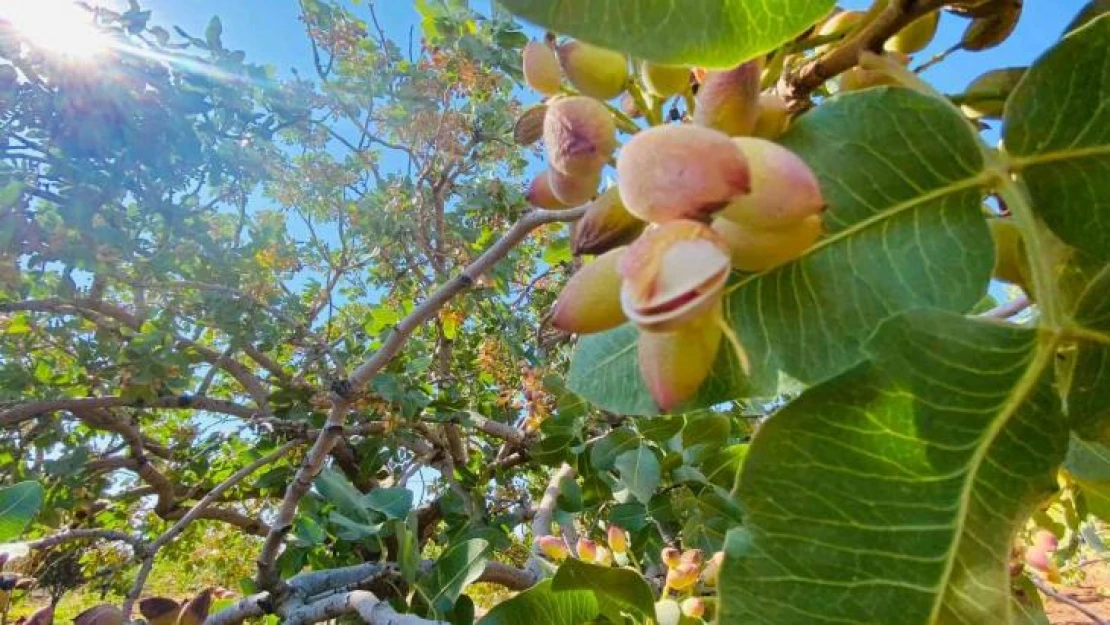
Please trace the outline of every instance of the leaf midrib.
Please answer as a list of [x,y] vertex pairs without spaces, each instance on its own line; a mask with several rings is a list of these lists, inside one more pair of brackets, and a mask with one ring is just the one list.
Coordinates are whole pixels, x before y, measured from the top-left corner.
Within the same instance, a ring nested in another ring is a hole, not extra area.
[[[973,489],[986,456],[998,436],[1040,382],[1042,374],[1049,363],[1053,361],[1060,339],[1059,333],[1038,332],[1038,339],[1034,356],[1025,372],[984,434],[967,466],[972,468],[961,489],[958,509],[959,513],[955,529],[955,537],[945,559],[945,569],[938,585],[933,607],[930,613],[929,623],[936,623],[945,598],[957,557],[957,553],[964,537]],[[1009,622],[1009,613],[1002,622]]]
[[[914,208],[920,205],[970,188],[987,186],[995,180],[995,174],[985,168],[976,175],[956,181],[892,206],[820,240],[792,262],[796,263],[816,253],[824,248],[849,238],[864,230],[881,223],[903,212]],[[780,266],[763,272],[751,274],[727,288],[725,292],[729,294],[748,284],[782,268]]]
[[1100,145],[1084,148],[1059,150],[1032,154],[1025,156],[1019,156],[1010,154],[1006,154],[1006,163],[1012,171],[1017,171],[1031,166],[1069,160],[1102,156],[1110,156],[1110,145]]

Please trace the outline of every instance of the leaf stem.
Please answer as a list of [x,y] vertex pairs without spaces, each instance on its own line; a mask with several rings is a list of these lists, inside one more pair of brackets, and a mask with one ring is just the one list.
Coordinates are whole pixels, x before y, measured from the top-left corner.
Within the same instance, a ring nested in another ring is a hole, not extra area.
[[643,93],[635,82],[629,82],[627,90],[632,97],[637,107],[645,117],[650,126],[657,126],[661,124],[661,120],[653,108],[644,97]]

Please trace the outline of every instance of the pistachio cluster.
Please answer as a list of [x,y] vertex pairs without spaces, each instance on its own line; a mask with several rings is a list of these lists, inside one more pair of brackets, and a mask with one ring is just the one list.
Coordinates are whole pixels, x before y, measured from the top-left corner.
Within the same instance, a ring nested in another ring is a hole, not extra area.
[[[531,182],[526,196],[534,206],[551,209],[587,204],[587,213],[571,230],[574,254],[595,256],[571,278],[555,304],[551,317],[554,327],[577,335],[601,332],[630,322],[639,329],[638,363],[645,384],[662,411],[674,410],[695,395],[709,374],[723,338],[729,338],[742,365],[747,366],[746,356],[724,320],[723,294],[732,271],[763,272],[795,259],[816,243],[823,231],[821,213],[825,204],[814,172],[797,156],[774,141],[790,124],[786,103],[773,92],[762,93],[763,64],[756,59],[722,71],[639,63],[634,72],[625,56],[578,41],[556,42],[553,37],[527,44],[522,62],[527,83],[548,100],[527,112],[518,124],[517,137],[543,140],[548,167]],[[654,111],[644,129],[606,101],[622,95],[631,96],[636,112]],[[671,97],[687,106],[686,115],[672,115],[679,123],[663,123],[658,113]],[[617,183],[598,194],[603,169],[614,166]],[[618,147],[617,129],[633,136]]]
[[[619,566],[629,565],[628,548],[629,544],[627,532],[615,525],[609,525],[606,534],[606,540],[607,546],[585,537],[578,538],[575,547],[575,552],[577,559],[586,562],[608,567],[615,563]],[[561,538],[549,535],[536,537],[535,542],[542,554],[549,559],[556,563],[561,562],[572,556],[565,541]]]

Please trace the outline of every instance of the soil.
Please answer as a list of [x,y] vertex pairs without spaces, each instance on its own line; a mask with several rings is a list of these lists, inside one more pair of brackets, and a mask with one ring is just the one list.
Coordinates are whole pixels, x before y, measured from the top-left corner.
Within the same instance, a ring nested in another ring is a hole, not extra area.
[[[1102,562],[1087,567],[1085,579],[1082,583],[1074,586],[1062,585],[1056,587],[1057,592],[1074,600],[1103,621],[1110,622],[1110,563]],[[1068,605],[1050,597],[1042,597],[1049,622],[1053,625],[1092,625],[1094,621]]]

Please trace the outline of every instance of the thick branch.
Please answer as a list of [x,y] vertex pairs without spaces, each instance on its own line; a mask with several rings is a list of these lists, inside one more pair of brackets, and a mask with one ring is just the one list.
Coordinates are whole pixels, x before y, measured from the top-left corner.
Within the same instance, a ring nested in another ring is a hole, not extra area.
[[414,615],[398,613],[386,602],[380,600],[371,592],[358,590],[345,593],[332,595],[292,611],[284,620],[285,625],[307,625],[336,618],[344,614],[355,612],[369,625],[448,625],[444,622],[426,619]]
[[258,411],[232,402],[205,397],[161,397],[151,401],[135,398],[113,397],[75,398],[26,402],[0,411],[0,427],[7,427],[49,413],[61,411],[70,412],[121,407],[144,408],[163,408],[199,410],[219,413],[248,418],[258,415]]
[[554,511],[561,488],[562,479],[574,477],[575,469],[565,462],[551,477],[535,513],[531,527],[533,540],[532,555],[526,569],[538,579],[542,573],[538,564],[541,552],[538,542],[534,539],[551,534]]
[[33,550],[46,550],[55,546],[75,541],[95,539],[124,542],[139,550],[143,544],[140,538],[118,531],[99,529],[75,529],[27,543],[27,547]]
[[[585,206],[576,209],[561,211],[537,210],[525,214],[503,237],[465,268],[462,273],[441,287],[396,326],[380,348],[351,374],[347,387],[356,391],[366,385],[370,379],[398,354],[411,335],[454,297],[469,288],[537,228],[550,223],[575,221],[585,213]],[[300,467],[294,480],[288,487],[258,561],[258,580],[260,588],[271,589],[277,585],[274,564],[285,536],[291,529],[298,503],[311,486],[336,442],[342,435],[350,398],[340,395],[335,398],[324,428]]]

